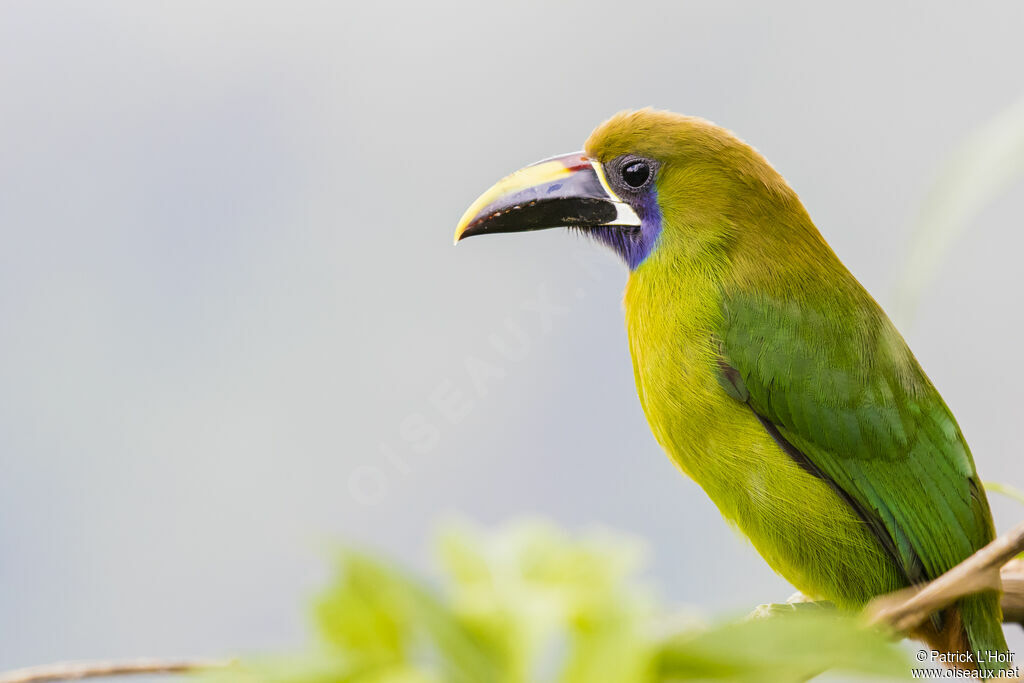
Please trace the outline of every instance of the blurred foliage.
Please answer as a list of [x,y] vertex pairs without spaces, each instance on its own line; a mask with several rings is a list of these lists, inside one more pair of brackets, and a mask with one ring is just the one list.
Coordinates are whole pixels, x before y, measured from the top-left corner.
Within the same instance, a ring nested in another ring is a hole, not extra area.
[[1024,175],[1024,99],[1021,99],[969,134],[942,165],[922,205],[914,224],[910,251],[896,289],[892,314],[897,323],[906,327],[911,323],[921,296],[935,279],[942,264],[955,242],[968,228],[971,220],[988,204]]
[[987,481],[982,483],[988,493],[996,493],[1008,497],[1021,503],[1024,503],[1024,491],[1010,485],[991,481]]
[[468,524],[448,524],[435,542],[444,577],[437,587],[421,582],[382,560],[352,550],[340,552],[335,578],[313,605],[319,642],[306,653],[244,661],[231,669],[203,674],[207,682],[328,683],[522,682],[619,683],[690,680],[741,681],[802,681],[827,670],[884,676],[906,676],[910,666],[902,650],[882,633],[864,628],[855,617],[814,605],[781,605],[758,613],[766,616],[706,624],[659,609],[653,594],[638,577],[644,554],[640,542],[611,533],[591,533],[576,538],[548,524],[522,521],[490,534]]

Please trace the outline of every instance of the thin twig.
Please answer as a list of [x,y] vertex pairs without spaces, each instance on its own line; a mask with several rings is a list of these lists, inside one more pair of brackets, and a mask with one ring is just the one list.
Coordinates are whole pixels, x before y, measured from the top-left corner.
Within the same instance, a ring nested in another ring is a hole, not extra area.
[[165,659],[139,658],[130,660],[65,662],[24,668],[0,674],[0,683],[38,683],[120,675],[130,675],[164,673],[182,673],[229,666],[234,661],[219,659],[173,660]]
[[889,625],[899,632],[907,633],[919,626],[934,613],[947,607],[962,597],[986,590],[1003,590],[1004,621],[1020,621],[1024,613],[1024,563],[1011,561],[1024,550],[1024,521],[999,537],[950,570],[924,586],[911,588],[875,598],[867,607],[866,613],[872,623]]

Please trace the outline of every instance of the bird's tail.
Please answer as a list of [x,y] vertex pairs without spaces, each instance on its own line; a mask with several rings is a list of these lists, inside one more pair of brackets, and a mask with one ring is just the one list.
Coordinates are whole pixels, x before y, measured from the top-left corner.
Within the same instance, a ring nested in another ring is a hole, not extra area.
[[1008,668],[1010,655],[1001,624],[1000,594],[992,590],[965,597],[953,607],[944,611],[941,630],[928,621],[916,635],[927,642],[932,649],[938,652],[965,655],[961,657],[949,657],[941,659],[960,669],[975,669],[988,674]]

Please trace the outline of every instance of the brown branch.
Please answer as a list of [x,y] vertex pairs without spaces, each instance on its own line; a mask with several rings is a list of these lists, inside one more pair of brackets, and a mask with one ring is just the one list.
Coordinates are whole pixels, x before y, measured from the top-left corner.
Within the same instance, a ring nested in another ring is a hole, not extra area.
[[194,672],[206,669],[227,667],[234,662],[230,660],[178,660],[156,659],[132,659],[134,660],[66,662],[24,668],[0,674],[0,683],[38,683],[120,675],[127,675]]
[[950,570],[924,586],[911,588],[875,598],[865,610],[870,622],[876,624],[887,624],[899,632],[907,633],[919,626],[934,613],[948,606],[962,597],[986,590],[1003,590],[1004,621],[1017,622],[1024,620],[1024,561],[1013,559],[1024,550],[1024,521],[999,537]]
[[1004,622],[1024,625],[1024,560],[1014,559],[1004,565],[1001,571],[1001,576],[1003,588],[1002,607]]

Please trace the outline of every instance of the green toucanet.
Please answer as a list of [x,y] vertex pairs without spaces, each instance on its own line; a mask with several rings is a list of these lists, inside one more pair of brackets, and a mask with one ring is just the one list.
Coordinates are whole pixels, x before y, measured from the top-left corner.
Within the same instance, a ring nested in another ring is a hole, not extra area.
[[[654,435],[680,469],[695,480],[775,570],[808,596],[851,609],[863,607],[872,597],[938,577],[994,538],[992,517],[969,450],[952,414],[885,313],[845,267],[819,233],[794,191],[761,155],[731,133],[701,119],[652,110],[622,112],[595,129],[583,151],[538,162],[501,180],[466,210],[454,238],[566,226],[580,230],[615,250],[630,268],[623,304],[638,395]],[[988,592],[964,598],[915,634],[945,651],[1005,650],[998,593]]]

